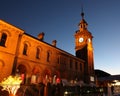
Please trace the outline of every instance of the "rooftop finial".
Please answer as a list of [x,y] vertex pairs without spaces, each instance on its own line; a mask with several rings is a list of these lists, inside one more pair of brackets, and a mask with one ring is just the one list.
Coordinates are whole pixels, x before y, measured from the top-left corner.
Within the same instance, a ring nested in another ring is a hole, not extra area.
[[80,6],[82,7],[81,10],[82,8],[81,13],[82,19],[84,19],[84,14],[83,9],[83,5]]

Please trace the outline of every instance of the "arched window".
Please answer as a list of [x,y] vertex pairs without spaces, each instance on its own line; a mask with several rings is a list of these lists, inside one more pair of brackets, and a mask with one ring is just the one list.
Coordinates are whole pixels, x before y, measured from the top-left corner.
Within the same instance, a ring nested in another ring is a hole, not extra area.
[[72,62],[73,63],[72,59],[71,58],[70,61],[70,70],[73,66]]
[[8,36],[4,33],[3,33],[0,40],[0,46],[5,46],[6,41],[7,37]]
[[22,84],[25,84],[25,80],[27,79],[26,76],[27,71],[26,66],[25,66],[21,64],[17,67],[17,71],[16,69],[18,75],[19,74],[20,75],[22,80]]
[[40,57],[40,48],[37,48],[36,51],[36,58],[39,59]]
[[23,55],[27,55],[28,45],[26,44],[24,44]]
[[75,67],[76,71],[78,68],[78,64],[79,63],[75,62]]
[[82,67],[82,63],[80,63],[80,70],[81,72],[83,68]]
[[47,62],[51,61],[50,60],[50,51],[48,51],[47,54]]

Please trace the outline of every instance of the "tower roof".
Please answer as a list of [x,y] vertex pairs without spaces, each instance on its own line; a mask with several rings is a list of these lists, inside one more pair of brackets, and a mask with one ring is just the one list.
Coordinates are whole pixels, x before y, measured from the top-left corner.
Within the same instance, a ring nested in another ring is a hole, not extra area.
[[80,29],[79,28],[80,31],[85,30],[87,29],[87,25],[88,25],[84,18],[84,12],[82,10],[81,15],[82,19],[81,19],[79,24],[78,25]]
[[80,26],[80,24],[84,24],[88,25],[86,21],[84,20],[86,19],[82,19],[79,24]]
[[89,24],[85,21],[84,16],[84,12],[82,10],[81,15],[82,18],[79,24],[77,25],[80,26],[81,24],[85,24],[87,25]]

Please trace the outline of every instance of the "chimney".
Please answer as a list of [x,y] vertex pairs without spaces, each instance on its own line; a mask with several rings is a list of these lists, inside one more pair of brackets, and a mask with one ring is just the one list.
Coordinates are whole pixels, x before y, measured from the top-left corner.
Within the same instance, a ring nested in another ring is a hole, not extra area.
[[52,43],[52,45],[56,47],[56,45],[57,41],[55,40],[53,40]]
[[42,41],[44,40],[44,32],[38,34],[38,39]]

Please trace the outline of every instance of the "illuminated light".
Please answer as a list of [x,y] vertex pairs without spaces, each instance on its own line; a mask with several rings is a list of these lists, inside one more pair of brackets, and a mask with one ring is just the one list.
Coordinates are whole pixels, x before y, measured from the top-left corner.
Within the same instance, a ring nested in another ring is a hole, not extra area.
[[53,84],[56,84],[56,75],[54,75],[53,80]]
[[117,80],[112,81],[115,82],[115,83],[120,81]]
[[93,76],[90,76],[90,81],[95,81]]
[[68,94],[67,90],[66,92],[65,90],[64,94]]
[[21,74],[22,83],[24,83],[24,81],[25,75],[23,74]]
[[103,88],[100,88],[100,92],[103,92],[104,91]]
[[22,83],[21,77],[16,76],[12,77],[14,76],[9,76],[9,77],[4,79],[0,84],[1,87],[2,85],[3,89],[1,90],[5,90],[9,92],[9,94],[11,94],[15,95],[17,91],[20,87],[21,81]]
[[72,84],[75,82],[72,80],[69,82]]
[[24,80],[24,74],[21,74],[21,79]]
[[60,78],[57,78],[56,81],[56,83],[60,83]]
[[31,79],[31,83],[34,83],[32,84],[36,83],[36,75],[32,75]]
[[114,86],[117,85],[115,86],[120,85],[120,81],[119,80],[114,80],[113,82],[115,83],[111,84]]
[[90,93],[89,89],[87,92],[88,93]]
[[88,42],[91,42],[90,38],[89,37]]
[[116,82],[114,85],[120,85],[120,82]]

